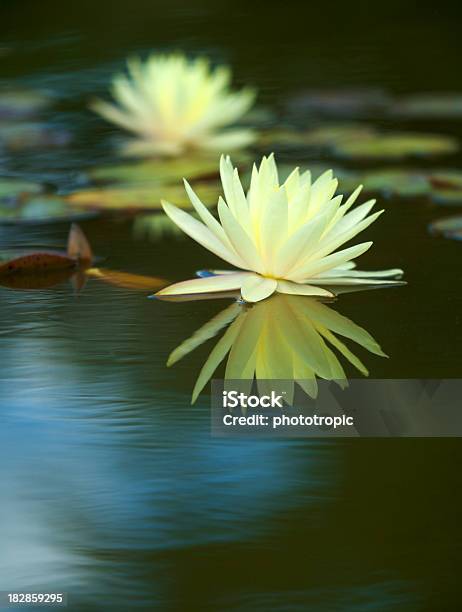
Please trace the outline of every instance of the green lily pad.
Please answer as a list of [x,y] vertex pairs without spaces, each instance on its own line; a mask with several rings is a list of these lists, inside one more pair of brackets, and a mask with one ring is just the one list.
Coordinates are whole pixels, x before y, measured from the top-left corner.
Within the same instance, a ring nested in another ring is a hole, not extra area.
[[462,190],[462,171],[456,169],[454,170],[450,170],[438,171],[432,172],[429,176],[429,180],[431,184],[434,189],[451,190]]
[[57,196],[45,195],[30,198],[20,203],[13,206],[0,206],[0,224],[23,224],[56,223],[66,221],[76,221],[95,216],[98,213],[91,211],[82,211],[81,209],[70,206],[65,199]]
[[440,235],[446,238],[457,240],[462,240],[462,216],[456,216],[454,217],[448,217],[437,220],[431,223],[428,228],[431,234]]
[[399,101],[393,110],[393,114],[398,115],[407,119],[430,119],[449,118],[453,119],[462,118],[462,93],[458,93],[424,94],[420,94],[407,97]]
[[197,157],[195,158],[176,158],[167,161],[159,160],[147,160],[136,163],[94,168],[87,173],[95,182],[111,183],[148,183],[156,185],[179,181],[183,178],[192,179],[218,176],[219,170],[219,158]]
[[444,171],[434,172],[429,175],[429,182],[432,186],[431,197],[434,202],[442,205],[457,206],[462,205],[462,172],[458,170],[448,170]]
[[[174,185],[150,185],[142,186],[122,185],[114,187],[100,188],[91,188],[75,192],[66,196],[66,201],[78,208],[87,208],[99,210],[122,210],[128,212],[162,209],[161,200],[166,200],[180,207],[187,208],[191,207],[189,199],[182,184],[178,183]],[[216,183],[204,182],[194,184],[193,188],[204,204],[210,206],[215,206],[222,191]]]
[[71,139],[70,133],[66,130],[60,129],[46,124],[25,122],[18,123],[10,122],[0,122],[0,146],[10,151],[20,151],[32,149],[58,147],[67,145]]
[[337,124],[325,126],[310,130],[305,131],[292,129],[281,129],[269,130],[261,134],[260,143],[264,146],[303,146],[321,148],[328,148],[335,145],[339,142],[346,140],[352,140],[368,138],[377,134],[373,127],[364,125],[347,123],[349,124]]
[[10,199],[29,194],[37,194],[43,191],[43,186],[39,183],[32,182],[11,178],[0,178],[0,200]]
[[287,106],[289,111],[295,114],[309,114],[321,116],[338,117],[363,117],[383,113],[390,103],[390,99],[386,92],[380,89],[374,88],[356,88],[354,89],[309,90],[296,95],[289,102]]
[[361,176],[358,182],[363,184],[365,191],[376,192],[387,196],[394,195],[402,197],[414,197],[428,194],[430,190],[430,185],[426,176],[423,172],[394,168],[385,169],[368,172],[364,172]]
[[159,213],[148,215],[137,216],[134,223],[133,230],[135,237],[142,239],[146,238],[156,240],[168,237],[184,237],[185,235],[181,229],[165,214],[159,212]]
[[357,139],[344,139],[334,145],[334,152],[341,157],[357,159],[399,159],[409,157],[429,157],[437,155],[445,155],[457,152],[459,147],[456,139],[450,136],[407,133],[398,133],[380,134],[369,137]]
[[43,92],[35,90],[21,89],[0,89],[0,119],[20,119],[32,117],[51,104],[50,96]]

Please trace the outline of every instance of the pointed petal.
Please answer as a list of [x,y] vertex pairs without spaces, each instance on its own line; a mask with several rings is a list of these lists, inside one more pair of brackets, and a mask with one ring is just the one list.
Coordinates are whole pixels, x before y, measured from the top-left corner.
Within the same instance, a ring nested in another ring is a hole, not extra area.
[[329,255],[319,260],[311,261],[304,266],[299,267],[292,273],[288,276],[288,280],[301,281],[312,279],[325,271],[338,266],[361,255],[371,247],[373,243],[371,241],[359,244]]
[[261,214],[260,231],[260,250],[267,272],[273,269],[274,263],[274,255],[280,244],[286,240],[288,224],[288,205],[286,192],[284,186],[276,191],[272,192],[266,202]]
[[221,223],[228,237],[236,252],[245,263],[245,266],[239,266],[258,272],[263,272],[263,264],[260,256],[252,240],[236,219],[221,197],[218,203],[218,211]]
[[369,271],[349,270],[346,274],[344,269],[337,269],[336,275],[334,274],[335,270],[332,271],[328,274],[329,278],[335,278],[335,276],[353,278],[357,277],[366,279],[369,278],[387,278],[400,276],[404,274],[403,269],[392,269],[377,271]]
[[205,225],[214,233],[216,237],[232,251],[233,249],[225,232],[221,225],[202,202],[191,187],[186,179],[184,179],[185,190],[194,208]]
[[390,285],[395,286],[408,284],[404,281],[396,280],[387,280],[383,279],[348,277],[347,275],[340,277],[320,276],[310,279],[310,282],[316,283],[323,286],[328,285],[334,286],[359,285]]
[[331,217],[335,213],[336,207],[336,203],[333,201],[326,207],[325,211],[314,217],[304,224],[288,238],[288,239],[281,247],[275,259],[274,271],[276,276],[281,277],[285,277],[297,264],[305,255],[308,249],[315,248]]
[[278,280],[277,292],[280,293],[298,295],[327,297],[330,298],[335,297],[335,294],[330,291],[323,289],[323,288],[310,285],[291,282],[290,281]]
[[240,268],[246,268],[244,261],[235,253],[229,249],[211,232],[209,228],[187,213],[167,202],[162,201],[163,208],[170,219],[188,235],[201,245],[229,263]]
[[154,295],[189,295],[197,293],[208,293],[237,290],[241,288],[243,282],[248,277],[250,273],[238,273],[202,278],[198,278],[173,284],[159,291]]

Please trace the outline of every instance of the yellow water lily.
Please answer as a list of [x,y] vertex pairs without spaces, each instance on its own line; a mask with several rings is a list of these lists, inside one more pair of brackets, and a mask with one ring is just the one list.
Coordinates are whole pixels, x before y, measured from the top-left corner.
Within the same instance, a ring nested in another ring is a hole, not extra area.
[[368,215],[376,200],[370,200],[350,211],[361,190],[360,185],[342,205],[342,195],[335,195],[338,183],[330,169],[312,183],[310,171],[301,173],[296,167],[283,184],[279,183],[277,166],[273,155],[263,158],[258,169],[254,164],[248,195],[244,193],[237,169],[233,167],[229,157],[221,157],[220,172],[225,199],[220,197],[218,203],[219,222],[203,204],[185,180],[185,187],[192,204],[200,218],[200,221],[169,203],[163,202],[164,211],[184,232],[213,253],[240,270],[236,271],[215,271],[214,275],[174,284],[160,291],[158,295],[177,295],[240,290],[242,299],[248,302],[257,302],[275,293],[333,297],[333,292],[320,286],[364,285],[394,283],[383,279],[402,275],[401,269],[363,272],[356,270],[353,260],[370,248],[373,242],[364,242],[341,250],[337,250],[376,220],[383,210]]
[[244,380],[251,386],[251,382],[255,377],[260,392],[264,392],[264,385],[269,381],[288,381],[285,386],[286,398],[290,403],[293,396],[295,382],[311,397],[317,397],[317,378],[332,380],[342,387],[347,386],[347,378],[338,356],[339,354],[363,375],[368,376],[367,369],[338,336],[345,338],[379,356],[386,356],[376,341],[366,330],[317,299],[290,295],[276,295],[252,307],[235,302],[219,313],[183,342],[170,354],[167,365],[171,366],[225,328],[225,332],[212,350],[200,372],[192,396],[193,403],[221,363],[228,355],[224,379],[233,381]]
[[231,72],[227,67],[222,66],[212,69],[207,58],[189,59],[180,54],[167,55],[152,55],[144,62],[137,58],[128,61],[128,75],[118,75],[113,79],[112,94],[118,105],[111,104],[102,100],[96,100],[91,108],[108,120],[136,134],[137,138],[126,146],[126,153],[133,154],[177,155],[190,150],[230,150],[248,145],[254,140],[254,132],[248,129],[225,129],[239,120],[252,107],[256,93],[248,88],[237,91],[230,90]]

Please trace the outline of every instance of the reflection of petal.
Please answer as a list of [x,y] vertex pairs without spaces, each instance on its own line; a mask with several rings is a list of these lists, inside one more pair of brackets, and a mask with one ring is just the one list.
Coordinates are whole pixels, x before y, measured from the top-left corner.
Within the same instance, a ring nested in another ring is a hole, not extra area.
[[238,335],[245,316],[245,312],[241,316],[234,320],[223,336],[213,349],[203,367],[198,377],[192,396],[192,403],[195,402],[200,392],[210,379],[214,372],[231,348],[235,340]]
[[[291,295],[277,294],[250,307],[233,304],[201,328],[171,353],[168,364],[172,364],[218,332],[223,326],[232,321],[230,326],[211,352],[198,377],[193,393],[193,403],[219,365],[229,352],[225,373],[225,380],[246,380],[249,393],[255,377],[259,392],[263,394],[276,388],[278,393],[285,392],[285,402],[292,404],[295,381],[311,397],[317,397],[317,377],[333,380],[343,388],[348,384],[339,356],[344,358],[364,375],[368,375],[367,369],[344,342],[336,336],[344,336],[367,350],[380,356],[385,356],[378,344],[368,332],[322,302],[313,298]],[[228,279],[235,274],[225,274],[220,279]],[[219,277],[212,277],[198,280],[209,281]],[[272,389],[267,388],[270,380]]]
[[387,356],[381,349],[379,345],[371,335],[363,328],[359,326],[349,319],[336,311],[319,302],[313,301],[309,304],[310,316],[326,328],[335,333],[339,334],[352,340],[369,351],[383,357]]
[[180,360],[186,355],[205,342],[213,337],[224,327],[230,324],[239,314],[241,307],[238,303],[234,303],[214,317],[199,329],[189,338],[179,345],[170,355],[167,362],[167,366],[169,367]]

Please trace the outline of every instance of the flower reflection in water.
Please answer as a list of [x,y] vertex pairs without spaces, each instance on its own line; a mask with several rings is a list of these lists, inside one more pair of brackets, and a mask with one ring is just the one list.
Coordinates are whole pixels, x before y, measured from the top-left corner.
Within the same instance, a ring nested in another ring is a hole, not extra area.
[[214,317],[176,348],[169,356],[167,365],[171,366],[226,327],[225,332],[213,349],[201,370],[192,394],[193,404],[218,367],[228,354],[225,372],[225,380],[256,380],[260,387],[264,380],[282,380],[291,381],[291,393],[295,382],[311,397],[317,397],[317,378],[336,381],[342,387],[347,386],[347,378],[341,362],[342,357],[351,364],[364,376],[368,376],[368,370],[358,357],[347,347],[340,337],[348,339],[376,355],[386,357],[376,340],[364,329],[335,310],[331,306],[316,299],[303,296],[276,294],[270,298],[251,306],[236,301]]

